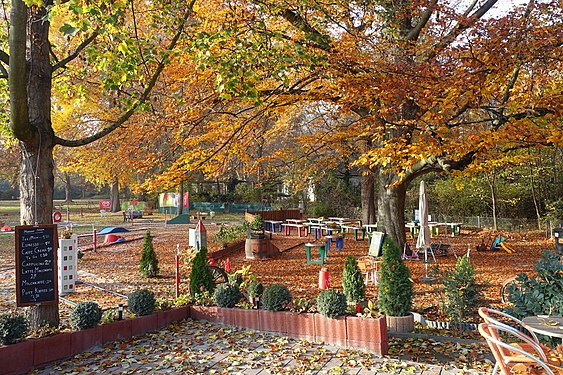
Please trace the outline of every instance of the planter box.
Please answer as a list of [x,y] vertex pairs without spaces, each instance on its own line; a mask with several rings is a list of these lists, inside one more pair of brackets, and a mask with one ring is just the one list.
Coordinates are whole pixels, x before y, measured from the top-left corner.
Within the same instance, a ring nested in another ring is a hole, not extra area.
[[28,340],[23,342],[4,346],[0,346],[0,369],[0,374],[18,374],[27,373],[33,369],[33,354],[34,340]]
[[278,333],[283,335],[287,335],[288,333],[287,321],[289,313],[284,311],[276,312],[269,311],[265,310],[259,310],[260,328],[261,330],[266,331]]
[[143,335],[148,332],[156,331],[158,328],[158,315],[155,313],[150,315],[138,317],[131,319],[131,336]]
[[119,339],[128,339],[132,337],[132,319],[127,319],[119,321],[113,323],[102,325],[102,345]]
[[71,356],[84,352],[90,348],[98,345],[102,345],[102,341],[103,337],[102,332],[102,326],[98,325],[98,326],[88,329],[76,331],[71,333]]
[[287,313],[286,317],[287,335],[291,337],[298,338],[305,340],[311,341],[315,341],[315,317],[317,314],[308,313],[296,314],[291,313]]
[[204,306],[190,305],[190,315],[193,319],[198,320],[203,320],[211,322],[218,322],[217,307],[213,306]]
[[176,308],[169,310],[160,311],[157,313],[158,319],[158,328],[162,328],[166,327],[172,323],[181,321],[185,319],[190,316],[190,310],[188,306],[184,306],[182,307]]
[[259,330],[261,329],[259,313],[262,310],[250,309],[235,309],[235,324],[238,326],[254,330]]
[[370,351],[380,355],[384,355],[388,354],[388,336],[385,315],[378,318],[365,318],[348,316],[346,317],[347,335],[347,346]]
[[39,366],[55,361],[67,358],[85,351],[94,346],[101,345],[120,339],[127,339],[133,336],[156,330],[173,322],[182,320],[190,315],[188,306],[160,312],[147,316],[123,320],[108,324],[99,325],[93,328],[50,336],[34,340],[28,340],[12,345],[0,346],[0,374],[17,374],[26,373]]
[[33,341],[33,363],[34,367],[61,359],[66,358],[71,356],[71,337],[72,333],[63,333],[34,340]]
[[387,328],[389,332],[398,333],[403,333],[412,332],[414,329],[414,317],[412,313],[408,313],[410,314],[406,316],[386,316]]
[[236,318],[236,314],[235,310],[239,310],[238,309],[232,308],[228,308],[216,307],[217,314],[217,318],[216,322],[221,324],[230,325],[235,325]]
[[329,318],[325,317],[320,314],[315,314],[315,341],[320,342],[325,342],[330,344],[334,344],[342,346],[346,346],[347,342],[346,317]]

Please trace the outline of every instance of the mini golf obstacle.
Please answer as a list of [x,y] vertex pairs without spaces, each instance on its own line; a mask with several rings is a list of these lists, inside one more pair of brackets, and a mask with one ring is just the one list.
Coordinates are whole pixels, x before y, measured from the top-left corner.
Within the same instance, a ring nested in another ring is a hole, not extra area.
[[190,223],[189,214],[181,214],[167,221],[166,220],[166,224],[188,224]]

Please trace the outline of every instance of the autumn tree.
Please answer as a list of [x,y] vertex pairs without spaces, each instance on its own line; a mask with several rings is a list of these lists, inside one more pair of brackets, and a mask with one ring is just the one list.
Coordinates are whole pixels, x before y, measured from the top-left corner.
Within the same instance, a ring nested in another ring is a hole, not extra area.
[[[510,150],[561,145],[561,54],[562,10],[557,1],[529,1],[504,13],[492,12],[504,4],[498,0],[462,5],[436,1],[319,2],[314,0],[277,2],[247,0],[228,7],[216,2],[206,3],[208,17],[193,44],[193,51],[200,70],[213,75],[218,96],[213,98],[215,118],[200,124],[197,134],[190,134],[182,140],[185,151],[169,169],[169,175],[218,166],[235,156],[248,167],[266,163],[287,168],[302,183],[322,170],[344,160],[362,172],[362,205],[370,221],[375,220],[402,247],[405,240],[404,221],[405,193],[413,179],[431,172],[472,173],[510,161]],[[255,141],[261,141],[262,156],[254,157]],[[290,115],[301,115],[306,121],[292,123]],[[309,157],[317,167],[310,170]]]
[[[192,13],[194,2],[182,3],[157,2],[144,3],[113,1],[84,2],[79,0],[60,2],[49,0],[11,0],[9,12],[9,45],[9,52],[0,51],[1,71],[8,82],[10,113],[10,126],[13,137],[19,141],[22,154],[20,168],[21,224],[44,224],[52,222],[54,176],[53,148],[57,146],[74,147],[82,146],[101,139],[123,125],[145,103],[184,31],[186,22]],[[67,138],[53,129],[52,115],[57,109],[54,93],[63,93],[77,101],[93,94],[106,108],[106,113],[112,112],[112,116],[102,117],[85,115],[79,123],[66,124],[66,128],[79,130]],[[58,325],[58,306],[38,306],[30,308],[33,323],[37,325],[44,321]]]

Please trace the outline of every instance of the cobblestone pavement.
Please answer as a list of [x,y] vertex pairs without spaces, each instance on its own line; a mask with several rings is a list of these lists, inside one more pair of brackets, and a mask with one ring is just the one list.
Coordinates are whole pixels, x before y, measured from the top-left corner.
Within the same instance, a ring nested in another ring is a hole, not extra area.
[[403,374],[430,375],[486,374],[475,370],[457,369],[448,364],[434,365],[382,357],[366,352],[329,345],[325,345],[259,332],[187,319],[182,322],[174,324],[161,331],[95,348],[72,358],[32,372],[32,374],[287,374]]

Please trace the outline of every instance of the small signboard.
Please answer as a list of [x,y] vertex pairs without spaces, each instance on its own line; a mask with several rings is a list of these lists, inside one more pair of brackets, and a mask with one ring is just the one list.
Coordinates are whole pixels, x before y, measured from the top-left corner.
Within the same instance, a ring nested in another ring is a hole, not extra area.
[[384,236],[384,232],[381,232],[375,231],[371,233],[371,239],[369,248],[368,253],[369,256],[377,257],[381,257],[382,255],[382,247]]
[[15,226],[15,233],[16,257],[16,294],[17,306],[27,306],[39,304],[51,304],[58,303],[57,276],[57,225],[51,225],[23,226]]

